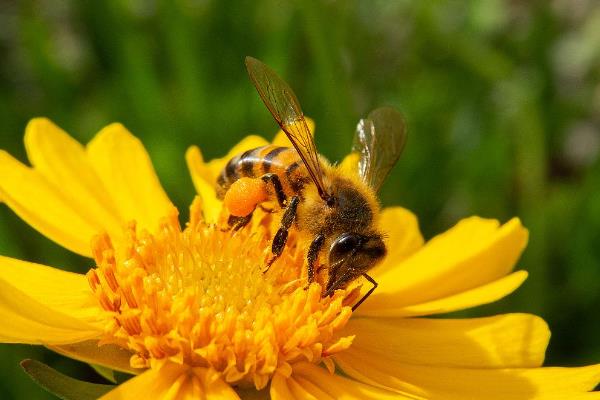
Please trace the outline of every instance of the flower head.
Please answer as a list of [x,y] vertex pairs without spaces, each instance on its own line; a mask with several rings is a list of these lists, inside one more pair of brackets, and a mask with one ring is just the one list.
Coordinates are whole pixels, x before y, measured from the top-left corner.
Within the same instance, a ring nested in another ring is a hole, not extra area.
[[[27,127],[25,140],[31,168],[0,151],[0,198],[29,224],[65,248],[91,258],[85,276],[0,256],[0,313],[15,323],[0,326],[0,341],[41,344],[67,356],[136,375],[107,393],[105,399],[146,397],[163,398],[285,398],[526,399],[591,398],[589,392],[600,379],[600,367],[564,368],[541,368],[550,334],[542,319],[528,314],[509,314],[477,319],[432,319],[423,317],[490,303],[514,291],[527,278],[524,271],[511,272],[527,242],[527,232],[516,218],[501,226],[497,221],[473,217],[463,221],[425,244],[413,214],[399,207],[382,210],[381,229],[387,233],[388,257],[372,271],[380,287],[354,314],[351,307],[365,289],[360,279],[329,297],[323,297],[323,275],[307,286],[305,266],[306,241],[293,230],[283,253],[266,275],[263,271],[279,215],[258,210],[249,226],[236,231],[227,229],[222,220],[227,216],[215,194],[215,178],[232,155],[268,143],[260,137],[248,137],[223,158],[205,163],[198,148],[192,147],[186,156],[199,196],[191,204],[189,221],[181,225],[178,212],[163,191],[142,144],[119,124],[108,125],[85,149],[48,120],[36,118]],[[281,132],[273,142],[284,144]]]

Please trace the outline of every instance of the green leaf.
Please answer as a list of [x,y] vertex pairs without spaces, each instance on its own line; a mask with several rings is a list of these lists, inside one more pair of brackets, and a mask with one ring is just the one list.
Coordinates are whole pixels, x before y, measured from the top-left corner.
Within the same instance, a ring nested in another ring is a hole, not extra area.
[[116,370],[114,370],[108,367],[96,364],[88,364],[92,368],[100,375],[104,378],[113,383],[118,385],[125,382],[133,377],[133,375]]
[[69,377],[42,363],[36,360],[26,359],[19,364],[25,371],[36,383],[49,392],[64,400],[92,400],[100,397],[116,387],[113,385],[96,384],[82,381]]
[[117,383],[114,373],[114,370],[104,366],[95,364],[89,364],[98,374],[107,380],[113,383]]

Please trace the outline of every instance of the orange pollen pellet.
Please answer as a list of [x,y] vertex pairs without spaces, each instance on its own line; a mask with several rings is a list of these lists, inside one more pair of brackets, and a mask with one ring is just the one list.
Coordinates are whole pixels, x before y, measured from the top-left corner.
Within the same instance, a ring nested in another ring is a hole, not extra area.
[[255,179],[243,177],[233,183],[226,193],[225,196],[224,203],[226,207],[232,215],[241,217],[249,215],[255,209],[256,205],[267,200],[268,198],[268,193],[266,189],[266,184],[260,179]]

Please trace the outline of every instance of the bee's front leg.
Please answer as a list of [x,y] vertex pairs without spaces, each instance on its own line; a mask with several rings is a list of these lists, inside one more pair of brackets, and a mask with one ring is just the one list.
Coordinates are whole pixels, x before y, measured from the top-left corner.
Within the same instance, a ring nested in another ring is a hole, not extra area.
[[269,260],[263,273],[267,272],[273,263],[282,253],[288,238],[288,232],[296,216],[297,208],[299,201],[299,197],[294,195],[289,202],[281,220],[281,225],[274,238],[272,244],[272,256]]
[[367,298],[371,295],[378,286],[378,284],[372,277],[365,273],[361,274],[373,285],[369,291],[352,307],[352,311],[354,312]]
[[319,252],[323,245],[325,238],[324,234],[318,234],[313,240],[310,245],[307,255],[307,259],[308,269],[307,274],[308,284],[312,283],[314,279],[315,271],[315,263],[318,257]]

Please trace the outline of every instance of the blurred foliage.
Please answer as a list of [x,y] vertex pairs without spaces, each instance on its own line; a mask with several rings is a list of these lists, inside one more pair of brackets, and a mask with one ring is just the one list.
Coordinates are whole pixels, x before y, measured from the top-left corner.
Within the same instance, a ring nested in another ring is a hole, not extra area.
[[[453,225],[458,219],[474,214],[506,220],[517,215],[530,230],[530,244],[519,265],[532,273],[519,293],[493,306],[483,307],[466,315],[517,310],[535,312],[548,320],[553,332],[548,363],[572,365],[600,360],[600,180],[600,7],[594,0],[515,1],[302,1],[256,0],[231,3],[207,0],[61,1],[3,1],[0,5],[0,146],[23,160],[22,133],[29,118],[46,115],[85,144],[105,124],[119,120],[145,142],[164,185],[174,202],[185,210],[194,193],[182,156],[189,145],[199,144],[208,158],[223,155],[234,143],[251,132],[270,137],[277,129],[247,78],[242,59],[251,54],[273,67],[294,87],[306,113],[317,121],[317,145],[331,160],[339,160],[349,149],[355,123],[371,109],[386,103],[400,108],[407,117],[410,135],[405,154],[384,187],[381,198],[385,205],[400,204],[417,212],[427,238]],[[0,254],[84,272],[90,261],[72,255],[47,240],[20,221],[5,207],[0,208]],[[76,377],[90,379],[92,370],[33,346],[1,346],[0,391],[4,398],[46,398],[17,367],[21,358],[37,358]]]

